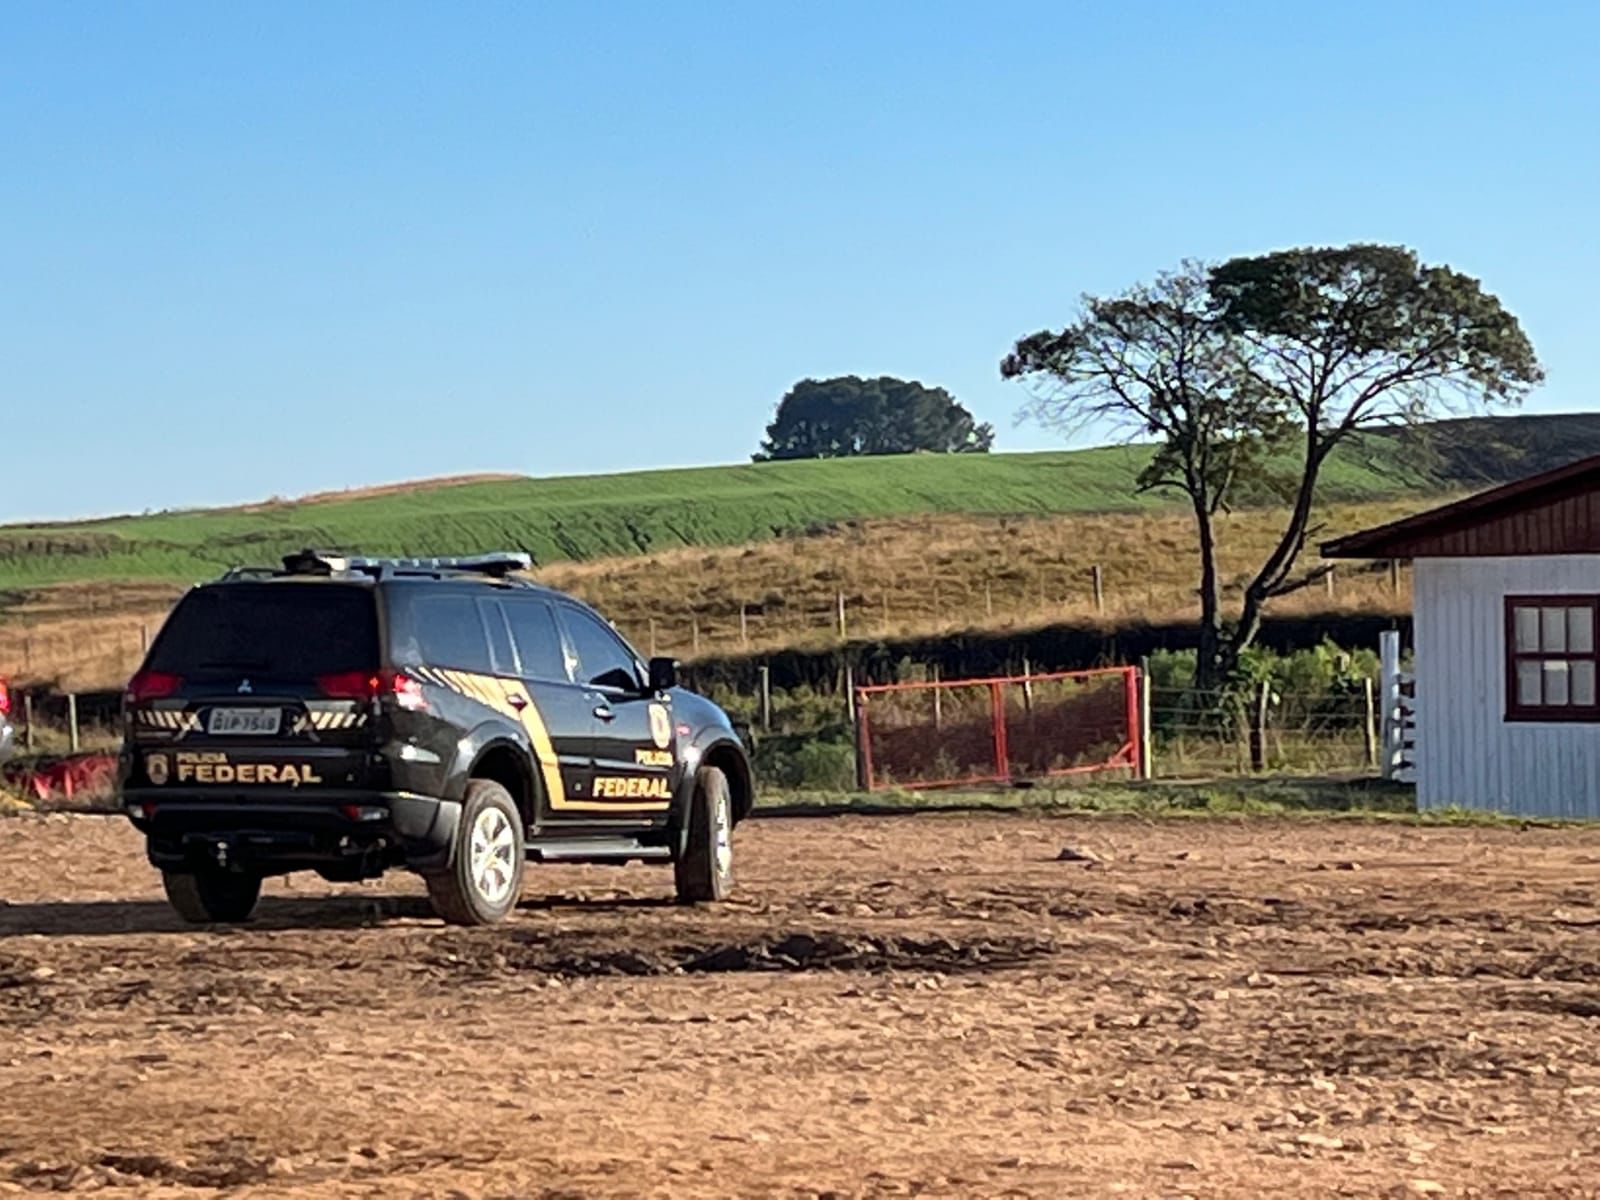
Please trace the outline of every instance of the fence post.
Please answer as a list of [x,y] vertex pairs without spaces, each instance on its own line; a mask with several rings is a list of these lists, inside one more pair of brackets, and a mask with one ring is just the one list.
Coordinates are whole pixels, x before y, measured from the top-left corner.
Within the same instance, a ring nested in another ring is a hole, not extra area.
[[691,615],[692,654],[698,655],[700,647],[700,633],[697,616]]
[[984,588],[984,595],[986,616],[992,618],[993,614],[993,600],[991,583],[985,579]]
[[741,644],[747,648],[749,643],[748,636],[747,613],[747,606],[741,602],[739,613],[739,625]]
[[846,640],[847,636],[846,609],[845,597],[843,591],[838,591],[836,595],[838,636],[841,641]]
[[1260,772],[1266,768],[1266,721],[1270,695],[1270,682],[1264,679],[1259,687],[1251,716],[1249,739],[1250,761],[1252,770]]
[[24,720],[23,743],[24,748],[30,752],[35,748],[36,742],[34,723],[34,700],[31,692],[25,692],[23,696],[23,712]]
[[760,682],[761,719],[763,731],[770,732],[772,711],[771,701],[770,668],[768,664],[762,664],[758,667]]
[[648,632],[649,652],[651,657],[657,656],[657,645],[656,618],[650,617],[648,624]]
[[936,730],[942,728],[942,689],[937,686],[940,678],[939,666],[936,662],[931,669],[932,681],[935,686],[932,690],[933,698],[934,726]]
[[1022,660],[1023,691],[1025,711],[1031,713],[1033,700],[1033,692],[1031,680],[1031,665],[1028,657],[1025,653]]
[[140,651],[142,656],[148,652],[149,640],[149,628],[147,623],[141,623],[140,628]]
[[856,771],[857,785],[861,790],[871,792],[874,786],[870,734],[869,700],[863,695],[856,710],[857,715],[854,723]]
[[996,779],[1009,780],[1010,776],[1004,703],[1002,684],[995,682],[990,684],[994,751],[996,763]]
[[69,693],[68,698],[69,743],[71,753],[76,754],[80,751],[80,734],[78,712],[77,697],[75,693]]
[[1398,632],[1391,630],[1380,633],[1381,716],[1380,721],[1380,773],[1382,778],[1391,780],[1395,776],[1398,757],[1396,746],[1400,739],[1396,735],[1399,726],[1400,702],[1399,682],[1400,641]]
[[1389,579],[1392,594],[1398,595],[1400,590],[1400,561],[1397,559],[1389,559]]
[[1091,569],[1094,605],[1097,613],[1104,613],[1104,596],[1102,567],[1096,563]]
[[1153,778],[1152,709],[1152,690],[1148,655],[1141,658],[1139,668],[1140,711],[1139,716],[1139,778],[1147,781]]
[[1375,710],[1374,687],[1372,678],[1363,678],[1363,698],[1364,706],[1363,733],[1364,753],[1366,765],[1371,768],[1377,765],[1377,736],[1375,724]]
[[844,666],[844,684],[847,700],[847,712],[849,720],[853,724],[856,719],[856,703],[853,670],[851,664],[847,662]]

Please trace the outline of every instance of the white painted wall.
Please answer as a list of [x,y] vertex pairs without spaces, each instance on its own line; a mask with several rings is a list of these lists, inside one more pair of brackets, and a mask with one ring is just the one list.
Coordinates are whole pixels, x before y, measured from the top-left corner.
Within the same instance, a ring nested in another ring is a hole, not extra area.
[[1415,563],[1414,590],[1418,804],[1422,809],[1458,805],[1524,815],[1600,819],[1600,724],[1505,722],[1505,600],[1506,595],[1575,592],[1600,595],[1600,554],[1539,557],[1417,559]]

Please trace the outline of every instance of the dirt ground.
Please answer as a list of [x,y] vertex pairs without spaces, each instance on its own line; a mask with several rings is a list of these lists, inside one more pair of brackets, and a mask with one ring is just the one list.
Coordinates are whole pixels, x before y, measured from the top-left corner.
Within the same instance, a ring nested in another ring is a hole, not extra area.
[[[170,917],[132,831],[117,819],[59,816],[0,820],[0,1191],[177,1195],[608,1197],[613,1196],[1600,1195],[1600,830],[1429,828],[1364,822],[1084,819],[997,815],[762,819],[740,827],[740,899],[714,910],[679,910],[660,869],[534,869],[518,917],[493,931],[444,929],[407,876],[369,887],[331,887],[310,876],[274,882],[253,926],[231,931],[186,929]],[[1069,845],[1099,861],[1057,861]]]

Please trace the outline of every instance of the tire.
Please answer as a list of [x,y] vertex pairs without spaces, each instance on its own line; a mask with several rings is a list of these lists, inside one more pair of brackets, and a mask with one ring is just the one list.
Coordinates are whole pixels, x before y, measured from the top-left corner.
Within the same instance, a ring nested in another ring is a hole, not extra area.
[[682,851],[675,863],[675,882],[678,902],[685,904],[722,901],[731,893],[733,884],[731,835],[733,827],[731,792],[726,776],[718,767],[705,767],[700,771],[688,809],[686,837]]
[[172,907],[182,919],[191,923],[240,923],[250,918],[258,902],[263,878],[258,874],[228,872],[215,870],[202,870],[197,872],[163,871],[164,890]]
[[477,779],[469,781],[449,867],[424,875],[433,909],[446,923],[471,926],[495,924],[505,919],[514,909],[520,897],[525,862],[522,819],[507,789],[493,781]]

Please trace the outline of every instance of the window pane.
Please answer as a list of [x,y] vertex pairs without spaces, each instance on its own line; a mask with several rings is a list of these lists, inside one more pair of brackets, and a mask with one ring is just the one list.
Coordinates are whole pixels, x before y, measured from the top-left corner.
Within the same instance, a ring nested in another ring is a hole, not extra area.
[[285,582],[254,584],[229,584],[192,590],[171,614],[148,659],[152,669],[186,675],[262,675],[283,679],[303,679],[314,675],[373,669],[379,661],[376,611],[371,588],[338,584]]
[[1522,660],[1517,663],[1517,699],[1520,706],[1535,707],[1541,704],[1541,664],[1537,661]]
[[429,665],[487,674],[494,670],[483,620],[471,596],[439,594],[413,597],[408,605],[409,631],[414,639],[416,661]]
[[1543,682],[1544,702],[1546,706],[1566,706],[1569,700],[1569,686],[1568,663],[1563,660],[1548,661],[1543,662]]
[[523,675],[529,678],[564,682],[568,680],[564,656],[564,650],[552,611],[545,601],[533,598],[512,596],[505,599],[503,603],[520,655]]
[[597,685],[626,689],[637,684],[638,676],[634,657],[616,634],[596,617],[587,612],[564,604],[562,616],[578,656],[580,680]]
[[1515,615],[1516,651],[1523,653],[1535,653],[1539,651],[1540,631],[1539,609],[1532,607],[1519,607],[1514,610]]
[[1594,608],[1585,606],[1567,608],[1568,647],[1571,653],[1592,653],[1594,649]]
[[1592,660],[1577,660],[1570,663],[1571,683],[1571,701],[1574,706],[1593,707],[1596,702],[1596,666]]
[[1540,649],[1546,652],[1564,652],[1566,648],[1566,619],[1565,610],[1560,608],[1541,608],[1543,631]]

